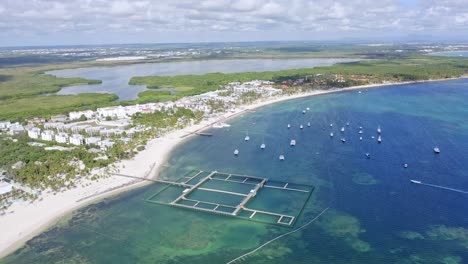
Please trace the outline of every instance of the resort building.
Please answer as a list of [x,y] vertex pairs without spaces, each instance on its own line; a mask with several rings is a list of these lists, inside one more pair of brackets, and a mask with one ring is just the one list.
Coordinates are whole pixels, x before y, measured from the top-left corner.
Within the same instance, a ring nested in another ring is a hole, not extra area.
[[73,134],[69,139],[69,143],[73,145],[78,145],[76,146],[82,145],[83,141],[83,136],[79,134]]
[[101,140],[99,137],[88,137],[84,139],[85,144],[88,145],[98,145]]
[[87,118],[88,119],[92,119],[94,116],[94,112],[90,110],[85,110],[87,111],[70,112],[69,115],[69,119],[71,120],[75,120],[79,119],[83,116]]
[[41,134],[41,139],[45,141],[52,141],[54,137],[54,132],[50,130],[44,130]]
[[36,127],[34,127],[32,128],[27,131],[29,137],[35,139],[39,139],[41,133],[41,129]]
[[24,128],[21,124],[17,123],[14,124],[9,127],[9,134],[12,135],[20,135],[25,133],[25,129]]
[[56,135],[55,136],[55,141],[59,143],[63,143],[64,144],[68,142],[68,134],[61,132]]
[[11,122],[9,121],[1,121],[0,124],[0,129],[7,129],[11,126]]
[[65,122],[67,120],[67,116],[63,115],[55,115],[57,116],[52,116],[50,119],[51,122]]

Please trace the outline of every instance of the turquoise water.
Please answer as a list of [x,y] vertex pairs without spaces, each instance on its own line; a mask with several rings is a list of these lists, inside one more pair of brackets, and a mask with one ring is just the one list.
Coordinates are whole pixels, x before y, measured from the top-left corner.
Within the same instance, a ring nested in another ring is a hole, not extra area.
[[[71,86],[62,88],[57,94],[103,93],[113,93],[118,95],[120,100],[129,100],[136,99],[139,93],[148,89],[143,85],[129,85],[129,80],[135,76],[161,76],[191,74],[201,74],[217,72],[227,73],[257,71],[273,71],[300,68],[310,68],[320,66],[329,66],[337,63],[355,61],[357,59],[314,59],[251,59],[194,61],[182,62],[154,63],[144,63],[102,68],[81,68],[50,71],[45,73],[66,78],[75,77],[79,77],[96,80],[102,80],[101,84]],[[168,90],[163,88],[159,90]]]
[[[191,169],[212,170],[257,176],[311,185],[316,187],[295,226],[306,223],[326,207],[331,208],[315,222],[303,230],[274,242],[239,263],[468,263],[468,195],[443,189],[409,183],[409,179],[468,191],[468,139],[468,79],[461,80],[386,87],[378,89],[345,92],[292,100],[267,106],[230,121],[231,128],[212,129],[213,137],[195,137],[177,149],[168,161],[162,177],[174,180]],[[157,185],[152,185],[111,198],[79,210],[56,226],[29,241],[27,245],[0,262],[5,263],[225,263],[292,229],[284,227],[150,203],[144,201],[162,187]],[[290,204],[284,204],[272,194],[271,199],[252,202],[251,207],[276,208],[284,212],[301,207],[297,199],[287,199]],[[381,125],[383,143],[376,143],[376,128]],[[363,141],[359,140],[358,127],[363,126]],[[432,152],[436,145],[442,150],[438,156]],[[299,126],[308,122],[313,126],[300,130]],[[289,142],[294,137],[297,141],[296,147],[290,147]],[[287,160],[280,162],[277,156],[283,152]],[[243,140],[247,130],[251,138],[248,143]],[[232,154],[236,147],[241,152],[237,158]],[[263,140],[268,147],[262,151],[259,147]],[[300,112],[307,107],[312,109],[304,115]],[[342,136],[339,130],[343,125],[346,129]],[[329,134],[333,129],[335,136],[330,139]],[[341,143],[340,137],[346,137],[346,143]],[[364,153],[370,153],[371,158],[367,159]],[[206,194],[196,193],[200,198]]]

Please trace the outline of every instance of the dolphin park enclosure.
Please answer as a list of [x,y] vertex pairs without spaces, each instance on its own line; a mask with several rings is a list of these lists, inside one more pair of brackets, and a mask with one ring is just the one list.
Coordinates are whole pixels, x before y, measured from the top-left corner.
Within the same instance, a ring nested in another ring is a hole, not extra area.
[[314,188],[310,185],[292,183],[251,176],[216,172],[196,171],[191,171],[174,182],[162,181],[155,180],[161,187],[157,192],[146,199],[147,202],[173,206],[188,209],[246,219],[266,223],[292,227],[304,208]]

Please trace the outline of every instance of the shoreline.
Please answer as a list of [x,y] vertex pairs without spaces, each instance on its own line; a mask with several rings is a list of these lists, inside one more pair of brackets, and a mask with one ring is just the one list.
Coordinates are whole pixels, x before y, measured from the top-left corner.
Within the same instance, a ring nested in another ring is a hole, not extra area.
[[[115,175],[96,181],[84,180],[75,188],[55,195],[51,193],[44,194],[42,200],[31,203],[22,201],[13,204],[7,211],[6,215],[0,215],[1,222],[0,229],[0,259],[12,253],[22,246],[29,240],[54,225],[64,216],[69,214],[78,209],[101,200],[153,183],[149,181],[131,179]],[[133,159],[121,161],[116,164],[118,173],[138,176],[148,178],[157,178],[174,149],[197,133],[210,128],[213,124],[226,121],[258,108],[268,105],[289,100],[319,95],[397,85],[403,85],[430,82],[445,81],[468,78],[465,76],[455,78],[390,83],[371,84],[338,89],[322,90],[315,90],[307,92],[270,98],[237,108],[235,112],[228,112],[185,128],[173,131],[159,138],[154,138],[147,143],[145,150],[141,151]]]

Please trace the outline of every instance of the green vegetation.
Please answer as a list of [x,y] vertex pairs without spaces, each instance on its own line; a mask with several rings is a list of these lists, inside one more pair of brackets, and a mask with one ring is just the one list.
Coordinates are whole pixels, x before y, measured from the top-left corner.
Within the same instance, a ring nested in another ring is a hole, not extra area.
[[145,91],[138,93],[138,98],[134,100],[119,102],[123,105],[127,105],[142,104],[153,102],[162,102],[174,100],[174,97],[172,96],[170,91],[155,91],[147,90],[149,91]]
[[7,119],[13,120],[17,119],[33,117],[48,117],[52,115],[70,112],[79,110],[94,109],[98,107],[114,105],[114,101],[119,97],[113,94],[80,94],[78,95],[62,95],[40,96],[15,99],[10,99],[0,102],[0,120]]
[[354,173],[352,179],[354,183],[361,185],[373,185],[378,184],[378,180],[376,179],[371,175],[367,173]]
[[179,122],[184,120],[187,121],[191,119],[199,119],[200,115],[191,111],[190,109],[182,108],[177,108],[176,112],[171,109],[164,111],[155,111],[154,113],[144,114],[137,113],[133,118],[134,124],[137,125],[141,125],[145,126],[150,127],[156,130],[162,130],[179,126],[184,126],[184,124]]
[[60,78],[50,75],[43,74],[36,72],[25,72],[22,70],[18,69],[18,71],[11,70],[3,74],[6,71],[0,71],[0,99],[5,99],[22,97],[42,94],[58,92],[62,87],[83,84],[98,84],[102,82],[99,80],[88,80],[81,78]]
[[[46,150],[42,147],[31,146],[27,144],[27,138],[19,138],[18,142],[7,140],[0,141],[0,166],[10,170],[10,177],[14,180],[26,185],[32,188],[43,189],[50,187],[52,190],[57,191],[64,187],[69,188],[75,186],[73,181],[79,174],[89,172],[89,170],[98,167],[104,167],[111,163],[114,159],[102,160],[99,159],[95,160],[98,154],[90,153],[84,148],[78,148],[68,151]],[[80,161],[87,167],[83,170],[80,170],[78,161]],[[12,169],[12,165],[17,164],[22,164]]]
[[401,59],[373,60],[338,64],[326,67],[320,67],[309,69],[299,69],[264,72],[250,72],[225,74],[221,73],[212,73],[201,75],[157,76],[139,77],[134,77],[130,80],[130,84],[146,85],[149,89],[154,89],[166,87],[171,87],[179,92],[171,97],[177,99],[186,96],[194,95],[218,89],[222,86],[230,82],[244,82],[256,79],[269,80],[280,82],[290,79],[296,79],[312,77],[321,74],[326,76],[343,77],[344,82],[337,82],[328,78],[320,88],[339,87],[344,87],[372,82],[373,83],[380,83],[383,81],[412,81],[434,79],[441,79],[455,77],[459,77],[468,73],[468,60],[461,58],[419,57],[411,57],[413,58]]

